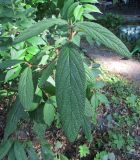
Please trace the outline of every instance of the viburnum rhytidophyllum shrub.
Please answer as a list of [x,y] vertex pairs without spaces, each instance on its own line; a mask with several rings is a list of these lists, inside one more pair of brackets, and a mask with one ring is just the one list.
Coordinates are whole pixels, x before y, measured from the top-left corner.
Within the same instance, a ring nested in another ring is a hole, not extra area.
[[[3,78],[2,82],[8,82],[10,96],[15,93],[16,99],[15,103],[11,105],[7,116],[7,120],[2,147],[0,149],[0,160],[4,158],[8,154],[9,159],[13,156],[18,160],[23,160],[27,159],[27,155],[31,159],[37,159],[31,141],[24,142],[24,145],[11,136],[17,129],[19,120],[23,120],[32,121],[34,124],[33,129],[37,134],[38,138],[40,139],[42,155],[43,159],[53,156],[52,152],[47,148],[47,142],[44,141],[44,133],[47,126],[50,127],[54,120],[60,128],[61,127],[70,142],[74,142],[81,128],[89,142],[92,140],[90,124],[93,123],[95,109],[96,105],[91,106],[90,101],[91,96],[88,94],[90,89],[94,89],[95,82],[91,71],[86,64],[84,59],[84,55],[80,48],[79,50],[81,37],[85,37],[89,40],[93,40],[102,44],[120,54],[124,56],[131,56],[130,53],[123,43],[111,32],[97,23],[93,15],[94,12],[100,13],[99,9],[95,6],[98,0],[64,0],[46,1],[51,6],[48,15],[41,21],[35,22],[33,19],[35,11],[29,4],[22,1],[15,0],[11,2],[10,0],[0,0],[1,18],[2,30],[1,35],[0,68]],[[98,94],[92,98],[96,100],[100,97],[105,98],[102,94]],[[38,2],[32,1],[33,5]],[[53,11],[51,15],[52,5],[53,7]],[[7,12],[5,14],[5,8]]]

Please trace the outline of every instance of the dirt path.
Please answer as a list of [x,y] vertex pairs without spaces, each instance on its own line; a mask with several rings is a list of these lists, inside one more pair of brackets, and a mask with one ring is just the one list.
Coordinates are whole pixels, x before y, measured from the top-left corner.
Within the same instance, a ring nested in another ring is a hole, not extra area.
[[103,68],[108,71],[112,73],[118,74],[125,77],[126,78],[130,79],[135,82],[140,84],[140,62],[136,61],[137,60],[130,59],[126,60],[122,59],[124,57],[119,56],[108,49],[106,49],[99,47],[91,47],[87,44],[83,43],[82,46],[82,48],[86,49],[89,56],[95,60],[96,62],[100,63]]

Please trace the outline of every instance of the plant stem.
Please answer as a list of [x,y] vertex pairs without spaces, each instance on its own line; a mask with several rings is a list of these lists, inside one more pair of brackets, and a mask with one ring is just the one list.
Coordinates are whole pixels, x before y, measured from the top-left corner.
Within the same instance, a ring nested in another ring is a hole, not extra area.
[[73,25],[71,20],[69,23],[69,36],[68,40],[71,42],[73,38]]

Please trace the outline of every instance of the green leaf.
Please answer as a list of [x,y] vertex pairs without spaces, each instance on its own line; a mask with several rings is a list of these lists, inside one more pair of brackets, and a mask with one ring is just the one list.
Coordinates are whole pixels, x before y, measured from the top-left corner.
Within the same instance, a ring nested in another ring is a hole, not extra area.
[[[25,55],[26,53],[26,49],[24,48],[25,49],[20,49],[20,48],[19,46],[20,51],[19,49],[18,51],[13,48],[11,50],[11,54],[10,52],[11,56],[11,59],[15,60],[16,59],[20,60],[24,60]],[[22,45],[22,47],[23,47],[23,46]]]
[[35,106],[33,105],[34,89],[32,77],[32,71],[30,67],[27,67],[23,72],[20,78],[19,84],[19,88],[18,89],[20,101],[23,106],[26,109],[24,110],[30,111],[35,109]]
[[83,157],[85,157],[90,153],[89,148],[90,147],[86,147],[88,146],[84,144],[84,145],[79,146],[79,151],[81,159]]
[[2,61],[0,64],[0,69],[6,69],[13,66],[17,64],[23,63],[25,61],[19,60],[5,60],[7,61]]
[[65,0],[58,0],[57,5],[57,7],[61,9],[63,7],[64,3]]
[[108,99],[107,98],[104,94],[100,93],[97,93],[97,97],[101,104],[102,103],[106,105],[110,104],[109,103]]
[[7,154],[12,146],[13,142],[14,141],[8,140],[6,142],[0,145],[0,160],[3,160],[4,158]]
[[92,96],[91,100],[91,104],[93,107],[94,111],[96,111],[97,106],[98,108],[99,102],[99,101],[97,97],[97,93],[96,93]]
[[92,137],[91,130],[91,126],[89,121],[87,117],[83,116],[83,120],[82,127],[84,133],[86,137],[89,142],[92,142]]
[[72,41],[73,43],[80,47],[81,35],[80,34],[76,34],[73,38]]
[[100,3],[96,0],[80,0],[80,2],[85,3]]
[[94,19],[93,15],[86,13],[85,12],[84,17],[85,17],[90,20],[95,20],[95,17]]
[[[10,45],[14,42],[13,41],[11,37],[0,37],[0,49],[3,49],[1,50],[8,48],[6,47],[12,46]],[[4,9],[5,14],[7,14],[7,13]],[[6,18],[6,15],[4,15],[4,18]],[[1,19],[1,15],[0,13],[0,17]],[[12,15],[12,13],[9,14]],[[12,10],[11,12],[13,12]],[[8,10],[9,12],[9,9]]]
[[67,160],[69,159],[65,156],[61,154],[59,160]]
[[30,54],[35,55],[40,51],[38,47],[36,46],[32,46],[28,47],[26,51]]
[[27,149],[28,155],[30,159],[31,160],[38,160],[39,159],[37,155],[37,154],[34,149],[33,144],[34,143],[30,142],[29,141]]
[[79,5],[79,2],[76,2],[72,4],[69,8],[67,14],[67,18],[72,18],[70,17],[74,16],[74,12],[75,8]]
[[15,103],[12,105],[10,110],[7,116],[6,126],[4,132],[4,140],[8,140],[6,139],[16,130],[17,126],[18,123],[21,118],[23,119],[27,117],[27,113],[24,111],[23,107],[20,102],[19,99],[20,98],[17,98]]
[[18,77],[22,68],[21,67],[20,65],[16,67],[9,70],[6,74],[5,78],[5,82],[7,82],[14,79]]
[[46,103],[44,107],[44,119],[45,123],[49,126],[51,125],[54,119],[55,115],[55,109],[53,105],[49,103]]
[[46,129],[47,128],[45,124],[39,123],[34,122],[33,129],[33,130],[39,139],[39,140],[44,141],[45,137],[45,133]]
[[16,160],[15,153],[14,152],[14,148],[12,147],[9,152],[8,156],[8,160]]
[[65,1],[62,11],[62,16],[65,20],[67,17],[67,13],[69,8],[74,2],[74,0],[69,0]]
[[97,117],[96,110],[99,104],[99,101],[97,97],[97,96],[96,92],[92,97],[91,100],[91,104],[93,108],[93,111],[94,109],[92,120],[93,118],[93,123],[96,124],[97,122]]
[[100,89],[104,87],[105,85],[105,83],[101,81],[96,81],[95,86],[94,85],[95,89]]
[[67,22],[65,20],[53,18],[49,18],[51,19],[44,20],[37,23],[32,26],[24,31],[18,36],[15,38],[14,43],[15,44],[26,40],[30,38],[38,35],[44,31],[45,30],[55,25],[67,25]]
[[86,38],[87,42],[91,45],[94,45],[94,41],[91,36],[87,35],[86,34]]
[[29,43],[33,45],[34,46],[41,45],[45,45],[46,43],[45,42],[41,37],[37,36],[35,37],[33,37],[27,40],[28,42]]
[[84,5],[86,12],[94,12],[101,13],[101,12],[96,6],[88,4]]
[[59,57],[57,66],[56,75],[56,96],[57,104],[59,108],[60,117],[63,128],[65,133],[70,141],[74,141],[78,134],[79,129],[82,124],[82,119],[84,114],[85,106],[85,86],[86,82],[85,77],[85,72],[82,59],[80,55],[80,51],[76,49],[72,43],[67,43],[62,49],[60,53],[60,57]]
[[38,109],[33,110],[35,111],[29,112],[30,118],[34,121],[38,123],[44,123],[43,113],[44,107],[44,106],[45,105],[41,104],[36,108]]
[[74,12],[74,16],[76,20],[80,20],[83,14],[84,10],[82,5],[78,5],[75,9]]
[[127,48],[119,38],[117,37],[111,32],[107,29],[100,25],[96,23],[88,22],[80,22],[76,24],[76,27],[87,34],[88,35],[97,41],[112,49],[118,53],[124,56],[130,57],[131,55],[131,54]]
[[92,117],[94,113],[94,110],[90,103],[88,99],[86,99],[85,108],[85,115],[88,117]]
[[42,75],[40,79],[39,84],[38,84],[40,88],[44,87],[44,85],[49,77],[52,73],[55,66],[56,61],[55,63],[55,61],[51,63],[47,66],[48,67],[44,69],[42,73]]
[[56,90],[55,86],[51,83],[47,81],[45,85],[45,91],[50,95],[55,95],[55,90]]
[[56,100],[56,96],[51,96],[50,98],[49,96],[48,102],[50,103],[55,107],[57,107]]
[[26,153],[23,146],[20,142],[16,141],[14,145],[14,149],[16,160],[28,160]]

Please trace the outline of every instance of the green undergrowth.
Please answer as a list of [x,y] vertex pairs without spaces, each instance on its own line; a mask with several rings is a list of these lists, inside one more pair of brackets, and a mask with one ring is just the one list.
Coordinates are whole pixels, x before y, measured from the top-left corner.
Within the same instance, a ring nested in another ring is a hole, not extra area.
[[[70,159],[79,160],[103,160],[109,158],[112,160],[118,159],[120,158],[126,160],[131,160],[136,159],[139,151],[138,150],[139,143],[138,138],[138,131],[140,112],[140,95],[139,88],[133,83],[119,76],[114,75],[108,72],[103,72],[101,78],[97,79],[99,89],[99,85],[105,86],[97,91],[103,95],[100,100],[101,102],[96,109],[95,117],[93,117],[92,133],[93,141],[89,143],[80,132],[76,142],[72,143],[67,142],[65,137],[60,127],[59,126],[59,122],[53,124],[53,126],[47,129],[42,124],[38,125],[34,124],[34,125],[27,123],[22,123],[18,129],[16,135],[23,139],[22,135],[26,130],[30,135],[24,139],[25,140],[20,139],[21,143],[25,146],[30,146],[30,143],[34,143],[34,147],[36,147],[36,140],[44,137],[47,141],[45,142],[47,146],[51,144],[52,153],[49,149],[50,155],[55,155],[55,160],[72,160]],[[32,128],[36,134],[33,134],[30,128]],[[43,136],[46,129],[46,137]],[[30,142],[28,142],[28,141],[30,137]],[[17,141],[17,146],[19,145]],[[41,149],[46,149],[45,147]]]
[[[128,159],[136,159],[138,150],[137,146],[139,146],[138,135],[138,131],[140,112],[140,94],[138,86],[131,82],[125,79],[120,76],[118,76],[105,72],[102,76],[103,81],[106,83],[106,86],[104,87],[102,92],[104,92],[108,99],[110,103],[110,105],[109,106],[104,108],[104,112],[102,116],[103,118],[105,129],[103,135],[101,139],[100,139],[102,144],[103,142],[104,150],[100,153],[104,153],[102,157],[105,157],[107,150],[111,150],[117,157],[121,156],[121,158]],[[100,157],[98,152],[97,157],[99,156]],[[104,143],[102,140],[105,139]]]
[[[103,72],[101,78],[105,86],[99,91],[105,95],[109,103],[100,103],[96,109],[96,113],[97,123],[93,127],[92,136],[93,134],[93,142],[91,143],[84,142],[79,139],[80,143],[79,149],[79,156],[82,157],[82,160],[104,160],[108,159],[112,160],[119,159],[130,160],[134,160],[138,158],[139,152],[138,146],[139,146],[138,134],[138,130],[140,113],[140,92],[138,86],[122,77],[117,75],[112,74],[108,72]],[[81,159],[77,157],[76,159]]]

